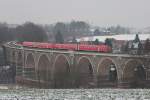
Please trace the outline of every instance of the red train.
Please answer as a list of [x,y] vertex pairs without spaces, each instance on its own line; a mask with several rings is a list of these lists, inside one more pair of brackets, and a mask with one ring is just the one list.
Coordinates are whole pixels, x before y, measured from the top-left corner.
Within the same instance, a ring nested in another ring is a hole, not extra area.
[[37,48],[53,49],[55,49],[68,50],[83,51],[90,51],[103,52],[107,53],[112,51],[111,47],[108,46],[103,44],[99,45],[94,45],[80,44],[68,44],[70,43],[66,44],[62,44],[48,43],[33,42],[22,42],[22,45],[26,47]]

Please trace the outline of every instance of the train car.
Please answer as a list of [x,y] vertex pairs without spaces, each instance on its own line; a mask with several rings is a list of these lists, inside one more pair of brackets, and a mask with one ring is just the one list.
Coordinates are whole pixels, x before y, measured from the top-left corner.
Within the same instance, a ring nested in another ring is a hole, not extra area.
[[96,45],[92,45],[82,44],[77,45],[79,46],[78,49],[80,51],[98,51],[98,46]]
[[53,49],[54,48],[54,44],[50,43],[38,43],[37,46],[37,48],[42,48],[49,49]]
[[39,47],[37,46],[41,43],[37,42],[22,42],[22,45],[26,47],[37,48]]
[[33,47],[33,43],[35,42],[22,42],[22,45],[26,47]]
[[112,51],[111,47],[106,45],[98,45],[98,52],[103,52],[107,53]]
[[77,44],[54,44],[54,49],[58,49],[67,50],[77,50]]
[[76,51],[74,50],[85,51],[90,51],[101,52],[108,53],[106,52],[111,52],[112,50],[110,49],[112,48],[106,45],[100,44],[102,45],[94,45],[80,44],[60,44],[46,43],[32,42],[23,42],[22,45],[27,47],[38,48],[49,49],[64,50],[71,50]]
[[85,45],[81,44],[80,43],[79,48],[78,50],[83,51],[90,51],[103,52],[108,53],[106,52],[111,52],[111,48],[109,46],[105,45]]
[[77,44],[66,44],[65,47],[69,50],[77,50]]
[[54,48],[53,45],[55,45],[51,43],[47,43],[33,42],[23,42],[22,45],[27,47],[38,48],[52,49]]

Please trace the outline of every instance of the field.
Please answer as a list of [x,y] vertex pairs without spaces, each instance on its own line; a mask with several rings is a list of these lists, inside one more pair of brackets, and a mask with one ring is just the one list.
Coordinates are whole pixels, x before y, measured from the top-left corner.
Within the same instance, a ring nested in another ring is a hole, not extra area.
[[17,87],[17,89],[13,88],[9,88],[9,89],[5,87],[5,88],[0,87],[0,100],[150,100],[150,90],[146,89],[35,89],[23,88]]

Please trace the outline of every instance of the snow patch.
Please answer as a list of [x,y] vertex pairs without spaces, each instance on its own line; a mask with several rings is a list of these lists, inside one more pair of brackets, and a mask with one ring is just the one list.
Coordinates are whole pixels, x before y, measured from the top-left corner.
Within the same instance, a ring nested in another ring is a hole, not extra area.
[[[79,39],[76,40],[79,41],[95,41],[97,39],[102,42],[104,42],[106,38],[113,38],[117,40],[125,40],[129,41],[130,40],[134,40],[134,39],[136,35],[137,34],[121,34],[119,35],[114,35],[100,36],[93,36],[87,37],[83,37]],[[140,41],[141,40],[147,40],[145,39],[150,38],[150,34],[139,34]]]

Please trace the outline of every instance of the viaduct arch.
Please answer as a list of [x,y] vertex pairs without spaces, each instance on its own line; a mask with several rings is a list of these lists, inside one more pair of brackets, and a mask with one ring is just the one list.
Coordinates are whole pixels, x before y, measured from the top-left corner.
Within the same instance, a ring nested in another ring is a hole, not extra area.
[[24,77],[28,79],[32,79],[35,80],[36,78],[36,74],[35,61],[34,55],[31,53],[29,53],[26,58],[25,62],[24,71]]
[[133,88],[139,87],[143,87],[143,85],[146,85],[144,83],[146,79],[146,73],[143,62],[142,62],[138,60],[128,60],[125,64],[124,68],[123,66],[122,76],[122,80],[128,82],[129,85],[130,83],[130,87]]
[[115,61],[112,59],[108,57],[103,57],[105,58],[102,58],[99,62],[97,69],[98,84],[98,87],[104,87],[106,84],[108,88],[109,84],[111,88],[113,84],[115,86],[119,78],[117,77],[119,77],[118,74],[118,66],[117,66]]
[[86,88],[92,88],[94,84],[94,78],[95,78],[94,74],[94,70],[92,62],[89,57],[83,56],[82,57],[81,56],[77,62],[76,75],[77,73],[77,80],[76,81],[77,87]]
[[47,57],[48,56],[44,54],[40,56],[38,61],[37,74],[38,80],[43,81],[48,81],[48,77],[51,77],[47,75],[49,74],[47,73],[52,73],[49,71],[49,67],[51,67],[50,64],[49,58]]
[[[82,88],[107,87],[130,87],[137,88],[132,85],[136,83],[137,87],[139,87],[143,88],[143,86],[150,87],[149,82],[150,84],[150,62],[146,62],[146,61],[150,61],[150,56],[138,55],[115,54],[97,53],[89,52],[85,52],[75,51],[71,52],[63,50],[58,51],[45,49],[41,49],[22,48],[13,47],[6,46],[6,54],[10,64],[11,65],[17,66],[17,75],[20,76],[22,75],[22,80],[30,82],[34,82],[30,80],[36,80],[34,81],[42,84],[43,83],[47,83],[48,88],[70,88],[75,87]],[[19,75],[19,69],[20,67],[20,70],[22,65],[22,70]]]
[[22,76],[23,74],[23,56],[21,52],[18,52],[17,59],[17,63],[16,68],[17,72],[17,76]]
[[69,77],[71,73],[70,72],[71,70],[69,60],[70,59],[66,58],[68,57],[62,54],[61,54],[57,56],[56,57],[54,61],[53,72],[53,74],[54,88],[69,88],[70,86],[70,77]]

